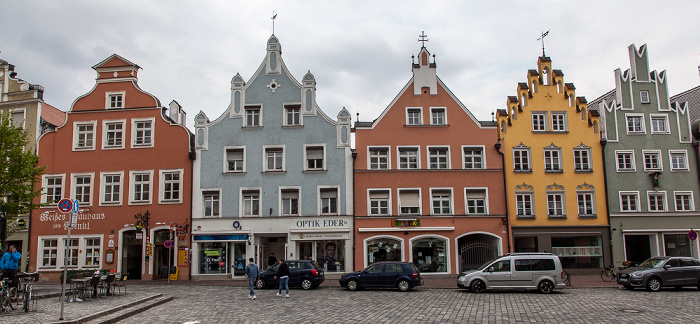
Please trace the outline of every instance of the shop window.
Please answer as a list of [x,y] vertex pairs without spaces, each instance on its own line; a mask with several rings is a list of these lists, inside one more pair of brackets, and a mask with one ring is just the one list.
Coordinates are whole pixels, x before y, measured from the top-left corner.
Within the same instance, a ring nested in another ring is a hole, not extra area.
[[[207,242],[203,243],[199,243],[200,248],[199,253],[199,261],[200,259],[199,270],[199,274],[223,274],[227,273],[230,266],[229,263],[227,244],[224,242]],[[223,261],[223,265],[219,264]]]
[[689,239],[686,233],[681,234],[663,234],[664,246],[664,254],[662,255],[679,257],[682,256],[687,257],[691,257],[691,248]]
[[84,265],[88,267],[95,266],[99,266],[101,257],[100,248],[100,238],[85,238],[85,261]]
[[42,241],[42,267],[57,267],[57,262],[58,240],[56,239],[46,239]]
[[366,241],[367,251],[366,250],[368,264],[372,264],[376,262],[387,261],[403,261],[402,252],[402,243],[400,240],[391,238],[378,238]]
[[446,263],[446,240],[442,238],[422,238],[413,241],[412,246],[413,264],[418,267],[419,271],[423,273],[434,272],[447,272]]
[[318,257],[317,262],[324,270],[324,272],[345,272],[345,241],[340,240],[338,241],[318,241],[316,245],[317,249],[316,254]]
[[581,236],[579,237],[552,237],[552,253],[558,255],[561,261],[563,268],[568,269],[585,268],[590,269],[603,267],[602,236]]

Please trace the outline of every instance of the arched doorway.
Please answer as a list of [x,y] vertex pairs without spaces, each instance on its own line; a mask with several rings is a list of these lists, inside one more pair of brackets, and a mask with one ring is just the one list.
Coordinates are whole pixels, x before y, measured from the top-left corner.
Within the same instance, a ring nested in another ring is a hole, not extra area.
[[460,272],[472,269],[476,269],[484,263],[498,256],[500,251],[500,238],[489,234],[478,233],[476,234],[468,234],[463,236],[458,239],[458,249],[460,264]]
[[123,232],[122,237],[122,260],[121,271],[122,275],[126,275],[128,279],[141,279],[142,270],[143,248],[143,232],[141,231],[132,230]]

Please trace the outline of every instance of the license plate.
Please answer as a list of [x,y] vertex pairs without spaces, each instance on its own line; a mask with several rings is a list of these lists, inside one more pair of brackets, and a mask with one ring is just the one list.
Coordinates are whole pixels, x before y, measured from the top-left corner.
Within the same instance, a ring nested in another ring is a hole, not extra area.
[[626,278],[619,278],[618,282],[626,282],[629,280]]

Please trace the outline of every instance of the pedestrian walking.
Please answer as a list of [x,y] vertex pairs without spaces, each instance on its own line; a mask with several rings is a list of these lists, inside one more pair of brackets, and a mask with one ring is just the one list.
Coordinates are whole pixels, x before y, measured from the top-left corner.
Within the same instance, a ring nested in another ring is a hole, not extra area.
[[246,266],[245,273],[245,274],[248,278],[250,289],[249,298],[255,300],[256,298],[254,287],[260,273],[259,268],[255,263],[253,258],[249,258],[249,262],[251,262]]
[[277,294],[278,298],[282,296],[282,289],[284,286],[286,294],[285,297],[289,299],[289,289],[288,285],[289,273],[289,266],[283,262],[285,261],[283,260],[279,260],[279,265],[275,279],[279,278],[279,290]]

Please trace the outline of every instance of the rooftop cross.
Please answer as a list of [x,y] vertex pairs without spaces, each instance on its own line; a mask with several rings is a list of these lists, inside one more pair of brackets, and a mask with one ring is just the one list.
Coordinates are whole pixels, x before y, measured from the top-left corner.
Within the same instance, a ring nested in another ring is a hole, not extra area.
[[548,36],[549,30],[545,32],[542,32],[541,37],[537,39],[538,41],[540,40],[542,41],[542,45],[543,55],[541,56],[545,57],[546,56],[545,54],[544,37]]
[[422,42],[422,48],[426,47],[424,46],[425,42],[428,42],[427,35],[424,34],[424,31],[422,31],[422,33],[419,37],[418,41],[421,42]]

